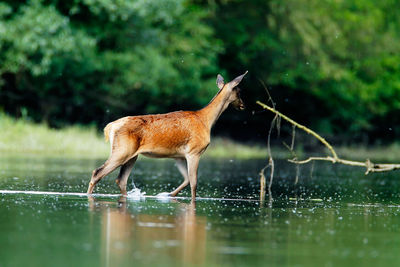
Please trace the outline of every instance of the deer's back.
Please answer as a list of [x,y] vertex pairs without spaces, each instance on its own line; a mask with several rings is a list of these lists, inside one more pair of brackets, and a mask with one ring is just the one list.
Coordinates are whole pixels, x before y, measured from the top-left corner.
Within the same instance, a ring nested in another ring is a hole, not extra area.
[[170,113],[150,115],[132,116],[122,118],[113,122],[112,121],[114,138],[118,143],[118,139],[128,140],[128,143],[135,143],[138,147],[138,152],[150,156],[159,157],[180,156],[187,153],[195,152],[198,150],[204,150],[207,146],[210,139],[208,130],[194,111],[179,111]]

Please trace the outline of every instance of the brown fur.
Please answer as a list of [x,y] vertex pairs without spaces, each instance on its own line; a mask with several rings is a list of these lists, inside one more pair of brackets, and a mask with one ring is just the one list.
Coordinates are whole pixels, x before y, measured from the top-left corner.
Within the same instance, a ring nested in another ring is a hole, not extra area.
[[109,140],[109,134],[111,126],[111,123],[109,123],[109,125],[108,123],[104,129],[104,133],[105,141],[108,142]]
[[125,117],[117,120],[107,125],[104,130],[108,140],[110,134],[113,134],[114,142],[112,150],[116,154],[120,149],[132,154],[126,156],[130,158],[140,154],[145,154],[146,156],[161,157],[183,157],[186,152],[191,152],[195,150],[199,151],[209,144],[209,139],[207,137],[208,131],[201,119],[192,111],[179,111],[165,114],[134,116]]

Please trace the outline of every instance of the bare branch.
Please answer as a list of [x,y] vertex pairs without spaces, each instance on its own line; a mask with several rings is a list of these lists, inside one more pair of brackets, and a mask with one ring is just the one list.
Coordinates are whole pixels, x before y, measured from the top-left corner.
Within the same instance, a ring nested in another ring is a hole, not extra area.
[[[330,152],[333,156],[319,157],[310,157],[304,160],[297,160],[297,156],[288,161],[298,165],[302,164],[306,164],[310,162],[321,161],[328,161],[334,163],[338,163],[351,166],[366,167],[366,175],[372,172],[380,172],[391,171],[400,169],[400,164],[373,164],[368,158],[365,162],[342,159],[337,156],[337,154],[331,145],[322,137],[315,132],[308,128],[298,123],[276,110],[275,107],[271,107],[259,101],[256,101],[259,105],[275,114],[274,121],[277,115],[287,121],[295,127],[299,128],[318,139]],[[293,153],[293,139],[292,142],[292,146],[287,148]],[[292,137],[294,140],[294,135]],[[269,148],[269,141],[268,146]],[[270,147],[269,152],[270,154]]]
[[301,129],[316,138],[327,147],[330,151],[334,159],[337,159],[338,157],[332,146],[322,137],[315,132],[308,128],[296,122],[285,115],[276,110],[276,109],[269,106],[259,101],[255,102],[264,108],[276,114],[293,125],[294,125],[298,128]]
[[[271,168],[270,171],[270,177],[267,189],[268,189],[269,205],[271,208],[273,200],[272,193],[272,189],[271,191],[273,181],[274,173],[274,161],[272,155],[270,143],[272,132],[275,125],[277,127],[278,135],[280,134],[280,118],[278,114],[275,114],[275,115],[272,121],[268,132],[267,145],[267,149],[269,158],[268,163],[260,172],[260,187],[261,185],[260,194],[260,200],[263,202],[265,198],[265,189],[266,179],[264,174],[265,168],[266,170],[269,166]],[[261,81],[267,93],[269,98],[268,100],[272,105],[275,109],[275,103],[272,98],[268,90],[268,89],[263,82],[264,81]]]

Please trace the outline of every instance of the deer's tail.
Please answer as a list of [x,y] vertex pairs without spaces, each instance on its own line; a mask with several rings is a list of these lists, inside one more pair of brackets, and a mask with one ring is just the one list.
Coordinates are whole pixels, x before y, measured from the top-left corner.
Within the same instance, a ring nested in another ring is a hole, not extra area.
[[111,127],[112,125],[112,123],[109,123],[109,125],[108,123],[104,129],[104,133],[105,141],[108,142],[109,140]]

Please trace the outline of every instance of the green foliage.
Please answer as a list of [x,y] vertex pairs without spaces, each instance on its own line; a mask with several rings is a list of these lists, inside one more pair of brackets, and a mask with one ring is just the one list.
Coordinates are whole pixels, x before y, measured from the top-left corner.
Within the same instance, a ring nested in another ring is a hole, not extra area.
[[[372,0],[328,1],[311,0],[259,1],[225,1],[215,6],[213,24],[226,46],[226,53],[220,58],[222,67],[233,72],[244,65],[249,69],[253,81],[249,87],[253,89],[250,95],[251,102],[260,98],[263,93],[258,78],[268,85],[279,109],[285,113],[325,134],[342,134],[352,138],[366,136],[383,138],[400,136],[399,118],[400,112],[396,107],[399,100],[398,89],[398,57],[400,50],[400,14],[394,10],[399,10],[399,3],[395,1],[387,1],[377,2]],[[392,128],[392,133],[384,132],[387,128]]]
[[216,70],[216,54],[219,50],[219,46],[212,36],[213,30],[201,21],[207,13],[193,7],[187,7],[182,0],[150,1],[128,1],[84,0],[72,2],[31,0],[26,3],[8,5],[3,3],[0,8],[1,19],[0,54],[0,72],[3,86],[0,92],[1,97],[8,101],[0,103],[8,112],[18,115],[22,106],[34,119],[47,121],[54,125],[66,122],[97,122],[101,124],[113,117],[144,112],[162,112],[179,106],[188,107],[198,107],[205,104],[215,92],[214,78]]
[[[1,72],[19,73],[27,70],[32,76],[37,77],[48,74],[54,62],[59,60],[62,64],[64,60],[75,61],[81,63],[85,58],[85,54],[93,50],[95,43],[94,39],[86,36],[83,32],[69,28],[69,20],[58,13],[54,7],[43,7],[37,1],[33,1],[30,5],[22,7],[19,13],[13,19],[9,20],[2,24],[3,29],[0,41],[2,45],[2,57]],[[3,18],[10,10],[8,7],[8,12],[3,12]],[[2,8],[7,10],[7,5]]]
[[[176,109],[194,109],[206,104],[216,92],[215,79],[217,72],[229,73],[231,77],[248,69],[250,77],[243,82],[243,93],[250,109],[255,109],[254,101],[266,99],[261,81],[268,86],[279,109],[284,113],[324,134],[361,140],[392,139],[400,136],[400,17],[398,1],[352,0],[289,0],[285,1],[241,0],[207,1],[193,0],[76,0],[72,1],[52,0],[35,0],[19,1],[7,0],[0,3],[0,109],[17,116],[26,115],[38,121],[45,121],[54,126],[78,122],[103,124],[112,119],[131,114],[163,112]],[[248,118],[247,128],[260,128],[259,123],[267,118],[259,116]],[[236,127],[238,118],[231,124],[229,116],[223,116],[222,128]]]

